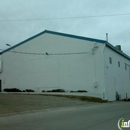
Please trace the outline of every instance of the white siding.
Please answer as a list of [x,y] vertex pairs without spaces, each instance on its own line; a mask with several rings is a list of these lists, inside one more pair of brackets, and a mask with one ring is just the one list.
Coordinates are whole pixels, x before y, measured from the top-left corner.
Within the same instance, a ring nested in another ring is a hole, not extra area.
[[[96,45],[99,47],[95,49],[93,53],[92,49],[95,43],[93,42],[82,40],[71,38],[60,36],[49,34],[44,34],[19,46],[12,50],[13,52],[7,52],[2,55],[3,63],[3,72],[0,76],[2,80],[2,88],[10,88],[14,87],[23,90],[29,88],[33,89],[36,91],[47,90],[51,90],[57,88],[61,88],[67,91],[76,90],[87,90],[88,92],[103,95],[105,83],[104,80],[104,68],[103,53],[103,49],[104,45],[100,43]],[[41,53],[47,53],[53,55],[48,55],[26,54],[20,54],[15,52]],[[82,52],[87,52],[84,54],[80,54]],[[79,54],[74,54],[78,52]]]
[[[122,99],[124,99],[126,95],[127,92],[128,96],[130,96],[130,66],[129,67],[128,65],[130,65],[130,62],[129,60],[119,54],[107,47],[105,49],[105,74],[106,88],[105,86],[106,92],[106,97],[110,100],[115,100],[116,98],[115,94],[116,92],[116,91],[120,94]],[[112,64],[110,64],[109,59],[110,56],[112,59]],[[127,64],[127,69],[126,71],[125,67],[125,64]],[[118,66],[118,62],[120,62],[120,67]]]
[[0,74],[2,71],[2,66],[3,68],[2,63],[2,59],[0,54]]

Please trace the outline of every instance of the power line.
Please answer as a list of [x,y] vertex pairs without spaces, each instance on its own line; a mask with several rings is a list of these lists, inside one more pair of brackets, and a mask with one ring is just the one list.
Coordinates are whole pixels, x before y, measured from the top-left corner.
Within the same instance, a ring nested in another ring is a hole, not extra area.
[[52,18],[48,18],[34,19],[4,19],[2,20],[1,18],[0,22],[16,21],[37,21],[50,20],[59,20],[72,19],[84,19],[89,18],[102,17],[110,17],[123,16],[129,16],[130,14],[130,13],[125,13],[123,14],[113,14],[99,15],[94,15],[84,16],[70,17],[61,17],[57,18],[59,17]]
[[[32,55],[49,55],[47,56],[52,55],[75,55],[79,54],[77,55],[82,54],[86,54],[90,52],[84,52],[70,53],[46,53],[48,52],[44,53],[40,53],[26,52],[14,51],[16,50],[12,51],[7,51],[9,52],[21,54]],[[0,50],[2,50],[1,48]]]
[[[33,53],[23,52],[19,52],[13,51],[13,53],[25,54],[30,55],[49,55],[47,56],[52,55],[71,55],[84,54],[88,53],[89,52],[85,52],[71,53]],[[11,50],[10,52],[12,52]]]

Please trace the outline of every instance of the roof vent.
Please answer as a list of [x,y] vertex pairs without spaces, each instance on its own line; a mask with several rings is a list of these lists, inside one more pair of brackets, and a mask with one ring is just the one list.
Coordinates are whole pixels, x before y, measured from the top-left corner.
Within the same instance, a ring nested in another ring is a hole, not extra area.
[[108,33],[106,33],[106,40],[108,43]]
[[121,49],[121,45],[116,45],[115,47],[117,50],[122,51]]

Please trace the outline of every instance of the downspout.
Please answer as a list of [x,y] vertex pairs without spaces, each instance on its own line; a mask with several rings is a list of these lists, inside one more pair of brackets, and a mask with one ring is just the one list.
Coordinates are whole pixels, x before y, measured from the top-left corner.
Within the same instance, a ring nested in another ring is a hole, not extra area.
[[97,88],[98,87],[97,78],[96,65],[96,61],[95,52],[98,47],[96,42],[95,42],[92,49],[92,53],[94,57],[93,60],[94,58],[94,88]]
[[104,85],[103,95],[103,99],[106,100],[107,100],[106,93],[106,70],[105,57],[105,52],[106,44],[104,44],[103,51],[103,56],[104,66],[103,70],[104,72],[104,83],[105,87]]

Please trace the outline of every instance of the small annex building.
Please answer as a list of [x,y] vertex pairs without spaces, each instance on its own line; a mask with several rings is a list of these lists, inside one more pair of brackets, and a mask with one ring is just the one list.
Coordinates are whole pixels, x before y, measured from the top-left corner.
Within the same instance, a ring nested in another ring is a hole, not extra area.
[[120,46],[115,47],[106,41],[90,38],[78,36],[45,30],[42,32],[20,43],[5,50],[0,53],[0,88],[1,92],[6,88],[17,88],[21,90],[29,89],[33,89],[37,92],[42,92],[42,90],[63,89],[67,92],[64,93],[68,94],[72,91],[84,90],[89,91],[86,93],[72,93],[74,94],[98,97],[112,101],[116,100],[116,92],[120,95],[121,99],[125,98],[127,92],[128,98],[130,95],[130,57],[121,51]]

